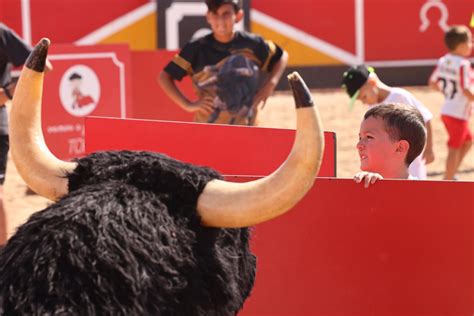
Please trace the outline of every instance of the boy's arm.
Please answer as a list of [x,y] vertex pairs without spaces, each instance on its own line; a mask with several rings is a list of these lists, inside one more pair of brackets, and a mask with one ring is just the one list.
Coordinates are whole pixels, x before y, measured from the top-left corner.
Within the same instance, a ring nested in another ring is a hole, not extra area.
[[[0,104],[4,104],[13,97],[16,87],[18,79],[17,77],[16,80],[14,80],[8,85],[2,88],[0,88]],[[51,63],[47,58],[45,68],[45,72],[50,72],[53,68],[53,67]]]
[[12,96],[11,92],[9,91],[5,91],[6,89],[10,90],[6,87],[2,87],[4,88],[0,88],[0,105],[4,105],[9,99],[10,101],[10,96]]
[[469,90],[471,89],[465,88],[464,87],[463,92],[464,96],[470,101],[474,101],[474,95],[473,91]]
[[263,85],[256,94],[254,98],[253,106],[256,107],[263,101],[262,109],[264,107],[267,99],[272,94],[282,75],[287,65],[288,61],[288,53],[283,50],[281,58],[274,65],[271,72],[268,75]]
[[441,92],[441,90],[436,81],[430,80],[429,83],[429,87],[434,90],[437,91]]
[[469,60],[466,59],[462,61],[461,66],[459,71],[461,76],[461,83],[460,83],[463,95],[467,98],[469,102],[470,102],[474,101],[474,92],[470,75],[472,72],[471,65]]
[[428,81],[428,86],[432,89],[437,91],[442,92],[438,84],[438,66],[436,66],[436,67],[433,71]]
[[435,157],[433,149],[433,145],[432,132],[431,121],[427,121],[425,127],[426,125],[427,133],[426,144],[425,149],[423,153],[423,157],[425,161],[425,164],[428,164],[434,161]]
[[213,106],[214,98],[208,96],[201,98],[195,102],[192,102],[187,99],[175,84],[175,80],[165,71],[162,71],[159,76],[159,83],[161,87],[168,96],[177,104],[184,110],[188,112],[192,112],[201,111],[208,114],[212,113],[214,109]]

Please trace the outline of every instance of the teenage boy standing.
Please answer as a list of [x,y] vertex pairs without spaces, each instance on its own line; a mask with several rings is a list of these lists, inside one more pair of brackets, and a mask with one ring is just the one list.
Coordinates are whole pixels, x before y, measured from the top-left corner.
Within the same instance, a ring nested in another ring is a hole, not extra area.
[[[162,88],[174,102],[186,111],[195,113],[194,121],[199,122],[246,125],[253,125],[257,109],[260,104],[264,105],[267,99],[273,92],[287,64],[288,56],[284,50],[271,41],[265,40],[261,37],[247,32],[235,30],[235,24],[242,20],[244,13],[241,8],[239,0],[206,0],[208,11],[206,17],[212,31],[209,35],[189,41],[160,74],[159,81]],[[180,80],[187,75],[191,76],[197,95],[197,100],[189,100],[176,85],[175,81]],[[261,71],[267,74],[262,84],[257,88]]]

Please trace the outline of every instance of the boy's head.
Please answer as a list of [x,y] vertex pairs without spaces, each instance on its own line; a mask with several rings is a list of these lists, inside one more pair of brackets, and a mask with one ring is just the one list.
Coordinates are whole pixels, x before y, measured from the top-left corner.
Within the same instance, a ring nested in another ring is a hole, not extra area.
[[472,35],[468,27],[463,25],[455,25],[451,26],[445,34],[444,40],[446,46],[450,52],[466,57],[470,56],[472,49]]
[[209,24],[211,28],[215,38],[219,41],[224,42],[228,42],[233,38],[234,34],[234,25],[242,20],[244,14],[241,8],[240,0],[206,0],[206,4],[208,8],[208,11],[206,17]]
[[351,99],[350,106],[352,107],[355,101],[358,100],[362,101],[365,104],[370,105],[378,103],[378,98],[379,90],[377,86],[377,81],[378,79],[372,67],[368,67],[365,65],[358,65],[350,68],[343,74],[343,78],[342,85],[345,89]]
[[361,124],[357,146],[360,158],[360,167],[362,171],[376,172],[384,176],[386,171],[398,167],[408,167],[415,158],[420,155],[423,150],[426,139],[426,131],[424,121],[420,112],[415,108],[410,105],[390,103],[376,106],[367,111]]
[[208,8],[208,11],[216,13],[215,12],[224,4],[231,4],[233,7],[236,14],[241,8],[241,5],[240,0],[206,0],[206,4]]

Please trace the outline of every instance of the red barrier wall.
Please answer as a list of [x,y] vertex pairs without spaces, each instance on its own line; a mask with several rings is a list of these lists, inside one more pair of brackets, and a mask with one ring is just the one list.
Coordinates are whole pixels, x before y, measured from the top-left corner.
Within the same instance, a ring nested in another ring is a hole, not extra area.
[[[291,149],[293,143],[295,131],[287,129],[278,129],[221,125],[158,121],[124,120],[117,119],[88,117],[85,122],[86,128],[86,153],[102,150],[115,150],[120,149],[157,151],[184,161],[200,165],[210,166],[225,175],[255,175],[260,176],[267,175],[276,170],[286,158]],[[326,143],[323,162],[319,174],[321,176],[336,176],[335,147],[335,133],[325,132]],[[119,131],[126,131],[119,136]]]
[[[474,182],[413,181],[385,180],[367,189],[349,179],[330,179],[318,178],[309,193],[291,212],[277,219],[257,226],[253,234],[253,248],[258,257],[256,282],[252,295],[245,305],[242,316],[281,316],[286,315],[309,316],[471,316],[474,312],[473,264],[474,198]],[[254,179],[241,177],[240,182]]]
[[[446,52],[443,42],[443,30],[438,23],[444,21],[446,25],[461,24],[468,25],[473,9],[472,0],[444,0],[440,1],[424,0],[397,1],[391,0],[339,0],[335,1],[327,0],[312,1],[308,0],[292,0],[291,4],[284,0],[260,0],[251,2],[251,8],[256,14],[251,15],[252,22],[262,25],[267,30],[263,36],[281,39],[281,45],[285,46],[292,42],[309,45],[314,51],[328,56],[334,60],[331,64],[348,63],[346,54],[357,55],[357,44],[361,46],[360,59],[369,63],[376,61],[380,62],[431,59],[437,58]],[[107,26],[111,29],[110,23],[131,13],[150,2],[149,0],[136,0],[118,1],[104,0],[88,1],[72,0],[68,1],[54,0],[37,0],[22,1],[14,0],[1,0],[0,5],[0,20],[14,28],[20,35],[24,32],[22,25],[28,26],[34,44],[43,36],[48,36],[53,42],[70,44]],[[301,64],[317,66],[325,64],[324,59],[315,54],[313,62],[305,60],[296,60],[297,64]],[[108,31],[101,30],[106,39],[123,29],[113,29]],[[426,9],[426,21],[429,23],[424,31],[420,31],[424,9]],[[28,13],[29,21],[22,21],[22,5]],[[53,19],[44,18],[52,12],[62,12]],[[361,24],[357,25],[357,11],[360,13]],[[323,46],[318,42],[314,44],[314,39],[325,42]],[[261,13],[271,19],[261,19]],[[393,22],[395,17],[404,23]],[[287,27],[293,28],[293,32],[288,32]],[[357,27],[361,28],[359,35],[356,31]],[[99,42],[104,38],[100,37],[95,41]],[[67,27],[72,24],[75,28]],[[153,29],[149,33],[157,31]],[[313,41],[309,41],[309,35]]]
[[[462,182],[382,180],[368,189],[348,179],[318,178],[309,193],[286,215],[256,227],[253,233],[252,247],[258,257],[256,285],[240,316],[282,315],[355,316],[470,316],[474,313],[473,269],[474,182]],[[86,152],[105,149],[159,150],[181,160],[208,165],[216,168],[225,174],[252,173],[267,173],[270,166],[281,162],[289,149],[283,149],[292,138],[293,131],[231,126],[92,118],[86,118]],[[257,177],[228,177],[229,181],[251,181]],[[326,141],[334,140],[334,135],[326,134]],[[282,146],[270,147],[274,140]],[[125,131],[119,138],[116,131]],[[233,140],[237,146],[231,146]]]
[[[157,79],[159,74],[176,53],[172,51],[145,51],[141,52],[132,52],[132,77],[135,79],[132,81],[133,101],[133,115],[128,118],[169,120],[180,121],[192,121],[193,115],[183,110],[170,99],[164,92],[159,85]],[[195,99],[191,81],[187,76],[182,82],[178,82],[178,85],[191,100]]]

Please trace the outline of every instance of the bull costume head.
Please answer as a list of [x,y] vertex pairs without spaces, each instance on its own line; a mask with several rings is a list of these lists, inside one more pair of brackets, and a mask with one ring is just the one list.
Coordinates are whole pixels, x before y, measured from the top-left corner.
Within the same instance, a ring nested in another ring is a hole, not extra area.
[[297,108],[297,131],[293,148],[286,161],[271,175],[255,181],[244,183],[228,183],[214,170],[181,162],[157,153],[121,151],[95,153],[74,162],[59,161],[46,147],[41,130],[41,106],[43,75],[49,40],[43,39],[35,48],[22,71],[13,102],[11,117],[11,153],[19,172],[29,186],[38,193],[56,202],[45,209],[31,216],[17,231],[0,253],[0,312],[6,315],[233,315],[241,309],[253,286],[257,262],[249,249],[249,232],[247,227],[272,219],[286,212],[301,199],[311,187],[320,166],[324,144],[319,115],[313,104],[309,91],[297,73],[289,78]]
[[243,56],[239,55],[231,55],[226,61],[217,74],[217,86],[216,93],[219,99],[218,106],[215,110],[209,121],[213,123],[213,116],[217,117],[220,111],[219,103],[222,103],[227,111],[233,116],[228,124],[234,124],[235,120],[235,116],[248,117],[250,124],[253,113],[252,106],[254,97],[257,90],[259,69],[254,62]]

